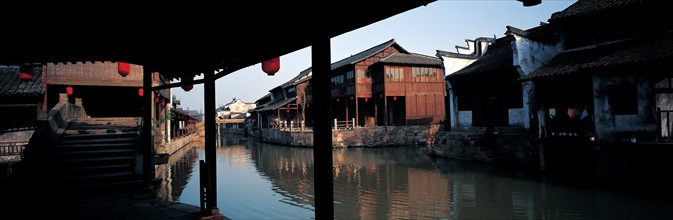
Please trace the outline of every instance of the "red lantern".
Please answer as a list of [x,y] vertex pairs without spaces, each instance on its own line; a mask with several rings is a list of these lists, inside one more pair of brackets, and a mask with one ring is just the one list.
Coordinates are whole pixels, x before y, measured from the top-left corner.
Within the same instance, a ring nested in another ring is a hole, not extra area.
[[19,78],[24,81],[28,81],[32,80],[33,76],[33,71],[32,67],[28,65],[23,65],[25,66],[21,66],[20,69]]
[[183,90],[188,92],[189,91],[192,89],[193,89],[193,78],[190,78],[186,77],[188,78],[183,78],[182,81],[187,84],[182,84],[181,87]]
[[395,102],[397,99],[397,97],[395,95],[393,99]]
[[130,64],[128,63],[122,62],[118,62],[118,73],[123,77],[125,77],[130,74]]
[[354,98],[355,97],[351,96],[350,99],[353,100]]
[[290,113],[290,109],[289,108],[285,111],[288,113]]
[[272,76],[280,69],[280,57],[276,57],[262,62],[262,69],[267,75]]
[[368,102],[368,98],[365,98],[365,102]]
[[383,97],[381,93],[380,96],[381,99]]
[[138,96],[141,97],[145,96],[144,95],[144,89],[143,88],[139,88],[138,92]]
[[339,98],[338,99],[337,97],[336,102],[339,102]]
[[155,103],[158,103],[159,101],[159,97],[157,97],[159,96],[155,97]]
[[164,106],[166,105],[166,103],[164,99],[161,100],[161,105]]
[[67,95],[72,95],[73,93],[73,88],[71,86],[67,86],[69,87],[66,87],[66,91]]

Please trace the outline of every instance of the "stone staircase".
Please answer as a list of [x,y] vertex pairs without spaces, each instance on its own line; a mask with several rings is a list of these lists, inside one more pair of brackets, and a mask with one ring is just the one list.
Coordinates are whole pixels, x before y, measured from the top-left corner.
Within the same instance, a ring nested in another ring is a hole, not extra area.
[[44,185],[49,189],[72,193],[102,192],[113,190],[127,190],[142,185],[142,177],[136,165],[138,134],[139,118],[90,118],[78,119],[71,122],[67,129],[50,151],[46,161]]

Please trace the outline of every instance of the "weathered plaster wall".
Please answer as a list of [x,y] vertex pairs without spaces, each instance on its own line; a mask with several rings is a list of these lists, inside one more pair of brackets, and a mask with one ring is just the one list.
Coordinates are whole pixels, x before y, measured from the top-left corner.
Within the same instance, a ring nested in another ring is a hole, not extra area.
[[513,58],[513,65],[519,67],[521,76],[525,76],[541,67],[558,54],[563,48],[562,40],[556,43],[543,43],[537,42],[515,34],[512,34],[515,38],[513,50],[514,51]]
[[[537,42],[516,34],[512,34],[516,40],[512,42],[513,50],[513,66],[515,66],[521,76],[525,76],[538,69],[562,51],[563,47],[562,40],[555,43],[545,43]],[[523,92],[523,119],[519,125],[525,128],[530,128],[530,117],[525,117],[535,113],[533,103],[535,103],[534,88],[533,84],[530,82],[524,82],[522,86]],[[510,123],[511,121],[511,114],[510,116]]]
[[[594,92],[594,110],[597,138],[603,140],[612,140],[621,139],[630,134],[641,135],[648,133],[652,135],[656,133],[657,126],[656,117],[656,103],[654,90],[654,86],[648,76],[649,74],[636,73],[628,75],[604,74],[592,76]],[[608,90],[611,85],[623,84],[624,83],[636,83],[638,104],[638,115],[613,115],[612,108],[609,103]]]
[[443,61],[445,76],[447,76],[459,70],[460,70],[476,61],[478,59],[467,59],[463,58],[447,57],[441,57]]
[[457,127],[471,127],[472,125],[472,111],[458,111],[458,123]]
[[524,119],[527,119],[526,114],[524,114],[524,109],[522,108],[515,108],[513,109],[508,109],[509,119],[509,126],[518,127],[523,127],[524,125]]
[[458,125],[458,121],[457,98],[452,88],[451,84],[447,81],[447,93],[449,105],[447,111],[447,116],[446,116],[449,120],[449,124],[450,128],[454,128]]

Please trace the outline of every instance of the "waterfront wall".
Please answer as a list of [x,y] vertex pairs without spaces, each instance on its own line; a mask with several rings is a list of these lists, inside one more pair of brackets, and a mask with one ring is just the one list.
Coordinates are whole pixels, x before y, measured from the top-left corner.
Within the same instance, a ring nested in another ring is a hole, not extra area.
[[[340,130],[332,131],[332,147],[340,148],[343,147],[380,147],[395,146],[432,145],[435,141],[435,136],[439,130],[440,125],[428,125],[424,126],[420,125],[418,126],[388,126],[366,127],[360,127],[349,130]],[[274,129],[261,129],[247,134],[259,138],[265,142],[283,145],[313,147],[313,135],[312,131],[289,131]],[[241,129],[224,129],[220,132],[235,134],[244,134],[245,130]]]
[[441,131],[437,133],[435,145],[430,148],[429,154],[432,156],[471,161],[489,163],[505,163],[534,166],[539,166],[539,153],[537,144],[531,135],[520,132],[501,132],[493,136],[492,141],[486,140],[485,134],[482,128],[474,128],[467,131]]
[[164,147],[164,152],[157,152],[160,153],[166,153],[170,155],[172,155],[187,145],[194,141],[197,141],[200,137],[199,133],[196,133],[196,132],[189,135],[184,136],[176,139],[172,139],[170,143],[166,145],[165,149]]

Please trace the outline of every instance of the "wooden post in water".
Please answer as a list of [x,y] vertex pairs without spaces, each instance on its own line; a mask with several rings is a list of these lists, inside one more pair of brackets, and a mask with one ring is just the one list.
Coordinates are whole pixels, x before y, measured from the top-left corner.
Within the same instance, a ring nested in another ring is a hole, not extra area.
[[332,150],[332,136],[330,122],[331,118],[330,105],[331,96],[330,73],[331,68],[330,51],[330,37],[318,38],[320,39],[315,39],[312,46],[312,66],[314,72],[311,81],[313,88],[313,111],[314,119],[313,142],[314,170],[315,208],[315,215],[316,219],[334,219],[334,205],[332,163],[333,165]]
[[215,215],[219,214],[219,211],[217,207],[217,190],[216,161],[216,128],[215,119],[216,121],[215,112],[216,109],[215,104],[216,99],[215,88],[215,79],[214,72],[210,71],[204,73],[205,77],[204,88],[204,122],[205,144],[205,157],[208,168],[207,174],[200,174],[202,175],[209,175],[207,193],[208,193],[207,210],[210,214]]
[[152,97],[151,93],[152,81],[153,70],[152,70],[147,66],[143,66],[143,90],[149,92],[141,98],[141,102],[143,114],[143,123],[142,132],[143,132],[141,149],[143,157],[142,163],[143,171],[143,182],[148,185],[154,177],[153,147],[152,132],[153,123],[152,122]]

